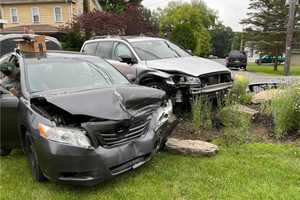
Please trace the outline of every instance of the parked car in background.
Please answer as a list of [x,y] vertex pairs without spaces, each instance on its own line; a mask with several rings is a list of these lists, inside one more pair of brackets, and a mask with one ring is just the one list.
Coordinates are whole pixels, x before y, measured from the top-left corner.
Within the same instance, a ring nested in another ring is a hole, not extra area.
[[113,37],[96,37],[84,43],[81,52],[91,55],[95,55],[105,59],[130,79],[134,83],[150,87],[161,89],[167,92],[173,103],[189,103],[192,99],[202,95],[220,95],[226,92],[232,85],[231,72],[224,66],[210,60],[194,56],[183,49],[165,39],[149,37],[137,37],[133,36],[121,37],[117,36]]
[[286,60],[286,58],[282,56],[277,57],[275,56],[265,55],[255,60],[255,63],[259,65],[264,64],[270,64],[275,63],[276,59],[277,59],[278,64],[281,64],[285,62]]
[[229,68],[235,68],[247,70],[247,62],[248,62],[246,53],[244,52],[236,51],[232,51],[228,56],[226,59],[226,66]]
[[58,53],[49,52],[42,56],[37,57],[30,55],[14,52],[6,55],[7,59],[2,59],[0,65],[16,65],[20,73],[20,96],[13,96],[2,84],[0,92],[1,117],[1,131],[0,150],[2,156],[8,155],[13,148],[22,148],[28,157],[33,175],[38,182],[47,179],[60,182],[85,185],[92,185],[130,170],[136,169],[151,159],[154,154],[166,139],[167,130],[171,124],[172,110],[172,103],[167,100],[165,92],[161,90],[131,84],[122,74],[104,60],[98,57],[62,52]]
[[[0,57],[8,53],[14,52],[14,51],[17,47],[17,42],[18,40],[22,40],[24,37],[28,37],[31,38],[36,36],[38,35],[30,34],[9,34],[7,35],[1,35],[0,38]],[[46,45],[48,50],[61,50],[62,48],[60,43],[56,38],[48,36],[46,36]]]

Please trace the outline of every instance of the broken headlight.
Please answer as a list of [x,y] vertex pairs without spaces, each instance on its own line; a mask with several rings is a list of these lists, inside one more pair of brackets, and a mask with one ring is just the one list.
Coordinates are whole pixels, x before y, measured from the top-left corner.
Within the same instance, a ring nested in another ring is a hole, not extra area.
[[173,108],[171,100],[166,100],[163,104],[158,110],[154,119],[156,119],[155,122],[155,131],[156,131],[163,125],[168,121],[173,113]]
[[191,76],[180,76],[179,81],[178,79],[178,84],[188,85],[192,85],[201,84],[201,82],[200,78]]
[[39,124],[39,132],[42,137],[49,140],[66,144],[73,146],[87,149],[91,148],[90,139],[86,136],[85,131],[78,129],[69,128],[51,127],[41,124]]

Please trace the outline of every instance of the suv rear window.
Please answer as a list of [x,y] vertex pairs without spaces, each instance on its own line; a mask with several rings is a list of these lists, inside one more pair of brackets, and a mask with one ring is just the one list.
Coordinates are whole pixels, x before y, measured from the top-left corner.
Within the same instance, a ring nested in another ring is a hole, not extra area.
[[98,43],[94,42],[92,43],[88,43],[84,46],[83,51],[85,53],[89,55],[95,55],[95,54],[97,47]]
[[112,57],[112,52],[113,42],[111,41],[103,41],[98,43],[98,47],[96,52],[96,56],[98,56],[105,59],[111,59]]

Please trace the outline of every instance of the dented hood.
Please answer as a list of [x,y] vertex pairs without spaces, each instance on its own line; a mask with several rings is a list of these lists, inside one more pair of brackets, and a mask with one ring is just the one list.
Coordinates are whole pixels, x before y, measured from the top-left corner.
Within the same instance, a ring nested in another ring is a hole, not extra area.
[[66,93],[67,92],[59,93],[43,93],[38,96],[44,98],[50,103],[68,112],[73,115],[82,115],[89,116],[102,119],[113,120],[119,120],[130,119],[134,115],[138,113],[148,107],[153,108],[155,107],[158,108],[162,101],[165,95],[165,92],[155,89],[144,87],[136,86],[132,85],[132,86],[121,87],[90,90],[81,91]]
[[147,65],[152,68],[165,71],[168,72],[175,72],[182,73],[193,76],[198,76],[211,73],[217,72],[221,72],[226,71],[230,72],[226,67],[220,64],[210,60],[194,56],[193,56],[188,57],[174,58],[155,60],[147,61]]

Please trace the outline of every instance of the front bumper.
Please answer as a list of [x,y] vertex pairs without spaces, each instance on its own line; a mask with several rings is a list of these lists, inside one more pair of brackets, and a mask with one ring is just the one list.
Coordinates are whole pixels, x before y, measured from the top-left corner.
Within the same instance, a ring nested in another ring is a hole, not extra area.
[[223,98],[226,93],[231,89],[233,83],[231,82],[226,82],[228,83],[223,83],[204,87],[204,88],[199,85],[194,85],[183,87],[178,88],[176,94],[175,100],[177,103],[181,103],[187,101],[187,100],[191,101],[202,96],[210,99],[217,98]]
[[140,137],[128,143],[112,148],[105,148],[101,146],[97,148],[85,149],[67,145],[61,143],[50,141],[40,137],[34,139],[34,143],[41,169],[47,178],[53,181],[77,185],[92,186],[121,174],[125,172],[133,170],[141,166],[150,160],[155,153],[157,152],[162,141],[167,137],[170,130],[176,122],[169,114],[169,118],[158,129],[154,130],[149,129]]

